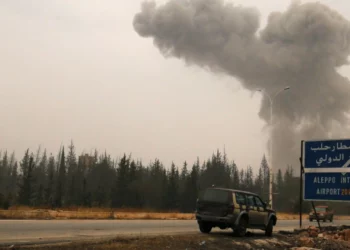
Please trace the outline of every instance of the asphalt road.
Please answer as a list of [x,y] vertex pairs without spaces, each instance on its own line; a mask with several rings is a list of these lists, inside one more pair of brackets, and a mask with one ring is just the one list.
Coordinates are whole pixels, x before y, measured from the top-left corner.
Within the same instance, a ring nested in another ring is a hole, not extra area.
[[[199,231],[195,220],[0,220],[0,244],[17,244],[53,242],[80,240],[118,236],[119,235],[137,235],[160,234],[193,233],[198,233]],[[284,230],[292,230],[299,227],[299,220],[279,220],[273,231]],[[350,220],[335,221],[332,223],[321,223],[321,225],[350,225]],[[317,225],[317,222],[303,221],[303,226]],[[219,231],[220,229],[214,230]]]

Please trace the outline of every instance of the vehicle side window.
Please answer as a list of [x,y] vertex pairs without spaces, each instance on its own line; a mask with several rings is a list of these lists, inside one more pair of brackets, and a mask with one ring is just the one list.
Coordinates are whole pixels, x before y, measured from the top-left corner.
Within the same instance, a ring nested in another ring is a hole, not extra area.
[[249,195],[246,196],[247,200],[247,205],[250,206],[255,206],[254,197],[255,196]]
[[264,208],[264,205],[260,198],[256,196],[254,196],[255,203],[256,203],[258,207],[260,207]]
[[236,197],[236,202],[240,205],[246,205],[246,202],[245,195],[244,195],[240,193],[235,193]]

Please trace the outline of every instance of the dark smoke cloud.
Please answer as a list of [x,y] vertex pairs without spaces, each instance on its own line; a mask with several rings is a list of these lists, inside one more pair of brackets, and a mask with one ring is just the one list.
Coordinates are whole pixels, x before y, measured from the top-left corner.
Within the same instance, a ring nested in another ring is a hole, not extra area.
[[[350,51],[350,22],[328,7],[319,3],[292,3],[285,12],[274,12],[269,15],[267,26],[258,33],[260,15],[258,10],[254,8],[239,7],[221,0],[171,0],[165,4],[157,6],[154,2],[144,2],[140,13],[136,14],[133,22],[134,28],[140,36],[153,38],[154,44],[165,57],[174,57],[182,59],[189,65],[196,65],[217,73],[225,73],[238,79],[246,89],[253,91],[259,88],[272,95],[286,86],[291,86],[290,90],[278,96],[274,102],[273,143],[274,168],[284,168],[288,164],[298,165],[298,158],[300,154],[300,139],[326,138],[345,136],[350,131],[347,127],[350,103],[350,87],[349,80],[341,76],[336,69],[341,66],[347,64]],[[269,102],[264,96],[259,114],[262,119],[269,123]]]

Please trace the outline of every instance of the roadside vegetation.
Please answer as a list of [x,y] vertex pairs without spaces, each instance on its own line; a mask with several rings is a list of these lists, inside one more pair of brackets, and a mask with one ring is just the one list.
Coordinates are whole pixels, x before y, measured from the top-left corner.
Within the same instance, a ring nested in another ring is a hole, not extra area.
[[[92,208],[64,209],[66,208],[51,210],[53,209],[39,209],[28,207],[20,207],[16,208],[11,208],[7,210],[0,210],[0,219],[41,219],[45,220],[50,219],[81,219],[104,220],[114,219],[125,220],[163,220],[194,220],[195,216],[194,213],[182,213],[174,211],[172,212],[154,212],[145,210],[145,211],[131,209],[129,211],[125,209],[118,210],[110,209]],[[299,219],[299,214],[278,213],[278,220],[295,220]],[[349,220],[350,216],[345,215],[334,217],[335,220]],[[302,219],[308,219],[308,215],[303,213]]]
[[[16,155],[4,151],[0,155],[0,200],[0,218],[109,218],[158,218],[169,217],[181,219],[193,218],[197,198],[201,190],[213,185],[249,191],[259,194],[264,200],[268,200],[269,180],[269,167],[264,155],[259,166],[252,166],[240,167],[224,153],[217,151],[210,157],[202,162],[199,158],[191,164],[185,162],[179,166],[173,164],[166,166],[158,159],[146,164],[125,154],[115,159],[105,152],[101,154],[96,151],[91,154],[82,153],[78,157],[74,144],[70,143],[69,148],[61,147],[56,156],[40,148],[34,152],[27,149],[19,161]],[[274,207],[278,212],[280,220],[284,212],[288,218],[298,218],[296,214],[299,209],[299,179],[296,175],[298,167],[286,166],[280,166],[284,168],[277,170],[274,180]],[[350,206],[345,204],[331,204],[338,215],[350,213]],[[310,211],[309,203],[305,203],[303,207],[305,213]]]

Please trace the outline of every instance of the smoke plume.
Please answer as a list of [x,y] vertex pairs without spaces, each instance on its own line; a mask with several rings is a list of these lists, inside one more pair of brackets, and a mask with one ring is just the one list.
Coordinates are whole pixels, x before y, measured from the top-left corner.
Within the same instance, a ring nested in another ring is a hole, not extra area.
[[[270,14],[265,28],[258,32],[260,15],[258,9],[236,6],[223,0],[172,0],[160,6],[153,2],[144,2],[141,7],[141,12],[136,14],[133,21],[134,28],[140,36],[153,38],[154,44],[165,57],[175,57],[183,60],[189,65],[196,65],[210,70],[215,73],[225,73],[239,80],[246,89],[253,91],[261,89],[272,96],[286,86],[290,86],[290,90],[275,97],[273,107],[274,111],[271,137],[273,141],[273,167],[283,169],[290,163],[296,168],[299,164],[300,148],[300,140],[343,137],[350,134],[348,126],[350,101],[350,81],[337,73],[337,68],[347,64],[350,51],[350,23],[335,11],[320,3],[312,3],[302,4],[294,2],[283,12],[274,12]],[[269,126],[270,118],[270,106],[268,98],[264,95],[259,115]]]

